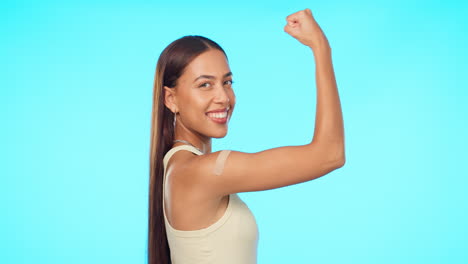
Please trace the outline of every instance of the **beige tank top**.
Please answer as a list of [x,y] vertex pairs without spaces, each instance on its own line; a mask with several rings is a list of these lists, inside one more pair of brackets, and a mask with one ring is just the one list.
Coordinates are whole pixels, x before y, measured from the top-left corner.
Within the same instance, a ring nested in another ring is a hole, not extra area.
[[163,209],[165,222],[166,232],[171,253],[171,259],[173,264],[206,264],[210,263],[215,264],[253,264],[257,262],[258,230],[257,224],[254,216],[246,204],[240,198],[237,194],[230,194],[227,208],[223,216],[215,223],[203,229],[186,231],[174,229],[168,222],[165,212],[164,193],[165,187],[166,169],[168,161],[175,152],[181,150],[187,150],[199,155],[204,154],[192,146],[186,145],[182,145],[173,148],[168,151],[164,157],[163,162],[164,166],[163,189]]

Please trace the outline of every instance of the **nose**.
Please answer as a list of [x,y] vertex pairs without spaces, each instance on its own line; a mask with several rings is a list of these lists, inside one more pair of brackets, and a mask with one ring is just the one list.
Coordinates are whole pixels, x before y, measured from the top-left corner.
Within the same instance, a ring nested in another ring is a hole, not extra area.
[[214,101],[215,103],[219,103],[225,105],[227,105],[229,102],[230,101],[228,93],[224,87],[222,86],[218,86],[216,90],[216,95],[215,93]]

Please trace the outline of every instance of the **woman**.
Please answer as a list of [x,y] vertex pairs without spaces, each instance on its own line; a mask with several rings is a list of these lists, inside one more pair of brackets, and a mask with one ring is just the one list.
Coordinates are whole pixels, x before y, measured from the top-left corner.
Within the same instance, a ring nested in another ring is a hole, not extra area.
[[335,80],[329,43],[308,8],[288,16],[284,30],[313,51],[316,65],[317,98],[316,121],[313,139],[308,145],[279,147],[256,153],[245,153],[227,150],[211,152],[211,138],[223,138],[227,132],[227,124],[235,107],[235,97],[232,87],[232,76],[226,55],[220,46],[207,38],[196,36],[186,36],[171,43],[162,53],[158,61],[155,77],[151,136],[149,220],[148,254],[149,264],[160,263],[256,263],[258,235],[257,224],[250,210],[238,197],[237,193],[272,189],[313,180],[343,166],[345,162],[344,133],[340,102]]

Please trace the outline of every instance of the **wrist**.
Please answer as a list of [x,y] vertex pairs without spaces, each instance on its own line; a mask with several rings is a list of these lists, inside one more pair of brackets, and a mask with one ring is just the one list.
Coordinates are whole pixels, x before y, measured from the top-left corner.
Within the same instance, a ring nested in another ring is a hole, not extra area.
[[331,53],[331,48],[329,44],[327,39],[326,38],[322,40],[317,42],[312,45],[308,45],[308,47],[315,53]]
[[331,56],[331,47],[329,46],[313,46],[315,47],[310,47],[315,57]]

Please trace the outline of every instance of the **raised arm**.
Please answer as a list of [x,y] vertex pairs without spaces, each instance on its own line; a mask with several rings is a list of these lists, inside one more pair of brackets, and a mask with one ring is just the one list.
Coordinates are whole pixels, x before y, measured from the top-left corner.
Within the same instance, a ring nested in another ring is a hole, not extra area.
[[287,17],[287,24],[284,29],[289,34],[311,49],[315,58],[316,70],[317,101],[315,129],[312,141],[308,144],[300,146],[289,146],[270,149],[256,153],[247,153],[232,151],[227,158],[221,175],[214,173],[214,168],[219,152],[212,153],[190,158],[184,167],[192,186],[198,186],[200,190],[219,196],[232,193],[265,190],[291,185],[315,179],[343,166],[345,162],[344,135],[342,112],[332,63],[331,50],[327,39],[313,17],[310,10],[306,9],[293,14]]

